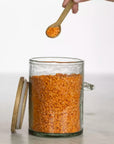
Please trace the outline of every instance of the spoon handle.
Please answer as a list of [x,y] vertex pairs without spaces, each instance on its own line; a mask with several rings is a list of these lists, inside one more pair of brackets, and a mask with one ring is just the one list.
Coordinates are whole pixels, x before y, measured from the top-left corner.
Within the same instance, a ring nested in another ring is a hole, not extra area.
[[70,0],[66,7],[63,11],[56,23],[58,25],[60,25],[63,21],[69,12],[72,7],[74,3],[72,0]]

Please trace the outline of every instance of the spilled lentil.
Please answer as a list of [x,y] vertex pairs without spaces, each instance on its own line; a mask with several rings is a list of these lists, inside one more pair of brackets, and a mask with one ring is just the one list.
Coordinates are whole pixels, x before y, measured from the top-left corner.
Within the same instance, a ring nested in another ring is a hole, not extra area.
[[31,82],[31,93],[32,107],[33,105],[32,112],[33,117],[32,124],[32,130],[39,132],[50,133],[73,133],[77,132],[81,130],[80,123],[80,95],[82,84],[82,76],[79,74],[69,74],[71,75],[63,74],[58,74],[54,75],[46,75],[36,76],[32,76],[30,80]]

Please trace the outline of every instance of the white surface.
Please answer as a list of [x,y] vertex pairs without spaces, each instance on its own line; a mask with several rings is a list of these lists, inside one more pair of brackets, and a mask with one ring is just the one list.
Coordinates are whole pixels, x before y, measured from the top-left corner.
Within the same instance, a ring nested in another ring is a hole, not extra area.
[[[10,129],[12,113],[17,86],[20,75],[18,74],[11,74],[7,75],[3,74],[0,74],[1,85],[0,86],[0,94],[1,98],[0,105],[0,144],[57,144],[109,144],[113,144],[114,142],[114,75],[89,75],[85,76],[85,80],[95,84],[95,90],[90,92],[91,91],[87,91],[85,92],[84,103],[84,131],[83,135],[75,137],[69,138],[41,138],[29,135],[28,132],[28,110],[26,107],[26,111],[22,130],[18,130],[16,134],[11,134]],[[21,74],[22,76],[26,76],[27,79],[27,75]]]
[[61,35],[57,38],[52,40],[45,36],[45,32],[46,28],[51,24],[57,20],[63,9],[61,6],[63,1],[64,0],[49,0],[43,1],[33,0],[35,1],[27,0],[1,0],[0,3],[0,50],[1,48],[0,57],[0,72],[17,72],[21,71],[24,72],[28,72],[28,59],[32,57],[41,56],[65,56],[76,57],[82,59],[86,61],[86,69],[85,69],[87,73],[114,73],[114,63],[113,65],[114,57],[113,55],[114,53],[114,3],[103,0],[93,0],[80,4],[79,8],[79,12],[75,15],[70,12],[65,20],[62,25],[62,31]]

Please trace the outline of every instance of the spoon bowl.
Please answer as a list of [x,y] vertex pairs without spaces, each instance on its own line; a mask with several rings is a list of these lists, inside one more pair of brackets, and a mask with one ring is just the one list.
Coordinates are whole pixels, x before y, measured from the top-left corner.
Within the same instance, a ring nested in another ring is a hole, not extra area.
[[59,35],[61,32],[61,25],[59,25],[56,23],[55,23],[51,25],[46,29],[46,35],[50,38],[56,38],[58,35],[59,37]]

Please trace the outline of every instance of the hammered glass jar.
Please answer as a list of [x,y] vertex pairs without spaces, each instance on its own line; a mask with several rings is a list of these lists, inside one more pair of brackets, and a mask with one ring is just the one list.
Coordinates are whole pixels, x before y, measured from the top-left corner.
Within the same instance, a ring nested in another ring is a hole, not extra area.
[[30,75],[29,83],[30,81],[29,88],[29,133],[33,135],[40,136],[72,136],[81,134],[83,131],[83,89],[84,81],[83,83],[84,77],[84,61],[74,58],[47,57],[41,57],[43,58],[38,57],[40,58],[34,58],[30,59],[30,70],[29,77]]

